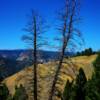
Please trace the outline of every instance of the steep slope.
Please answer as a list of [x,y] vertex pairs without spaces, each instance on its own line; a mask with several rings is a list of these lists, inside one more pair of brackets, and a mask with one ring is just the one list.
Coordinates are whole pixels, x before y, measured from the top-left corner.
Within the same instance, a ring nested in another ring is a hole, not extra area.
[[[75,57],[68,60],[66,58],[63,63],[63,64],[59,77],[59,79],[56,85],[56,92],[57,96],[60,92],[62,93],[67,80],[68,78],[71,82],[72,79],[75,79],[76,74],[78,73],[78,69],[81,67],[83,68],[86,74],[87,78],[90,78],[92,74],[93,70],[92,63],[95,59],[96,57],[96,55],[91,55],[93,56],[85,56]],[[52,85],[53,78],[57,67],[57,62],[48,62],[50,63],[40,64],[39,63],[38,70],[38,99],[41,100],[47,100],[49,95],[51,85]],[[9,77],[3,81],[7,84],[7,85],[9,89],[11,94],[15,93],[14,92],[14,88],[16,84],[17,85],[23,84],[25,87],[29,96],[29,100],[32,100],[32,85],[30,80],[32,80],[33,79],[32,74],[32,66],[27,68],[26,68],[23,70],[10,77]],[[57,97],[56,96],[54,100],[59,100],[61,99]],[[72,63],[73,62],[75,63]]]

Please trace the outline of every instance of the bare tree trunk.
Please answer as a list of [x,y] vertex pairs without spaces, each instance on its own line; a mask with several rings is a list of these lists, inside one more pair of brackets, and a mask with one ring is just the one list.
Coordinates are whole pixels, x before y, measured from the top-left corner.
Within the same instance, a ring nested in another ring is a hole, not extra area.
[[57,70],[53,81],[53,85],[52,85],[50,94],[49,99],[49,100],[53,100],[53,98],[55,91],[56,85],[58,78],[62,65],[65,53],[66,47],[67,47],[69,42],[71,38],[72,29],[73,25],[73,19],[75,11],[74,13],[75,9],[75,5],[76,7],[75,2],[74,0],[73,1],[72,5],[73,3],[72,7],[72,11],[71,14],[69,18],[70,21],[68,25],[68,32],[66,37],[66,31],[67,25],[66,21],[67,19],[67,15],[65,15],[66,19],[63,19],[64,23],[62,27],[63,27],[62,36],[63,34],[63,42],[62,40],[63,45],[61,55],[61,59],[60,57],[59,62]]
[[37,34],[36,29],[36,19],[34,17],[34,70],[33,68],[34,72],[33,70],[34,74],[34,100],[37,100],[37,36],[36,32]]
[[37,80],[38,76],[37,77],[38,72],[37,74],[38,60],[38,54],[37,56],[38,52],[39,46],[40,48],[43,44],[44,46],[44,41],[41,33],[43,33],[45,29],[45,24],[43,19],[37,12],[37,11],[32,10],[30,17],[30,19],[28,23],[27,24],[26,28],[23,29],[27,32],[28,32],[28,35],[24,35],[22,38],[22,40],[23,40],[27,43],[28,43],[32,50],[32,55],[33,59],[32,63],[33,61],[33,79],[32,77],[33,80],[31,84],[32,84],[33,89],[32,93],[34,100],[37,100],[38,98],[38,93],[37,88],[38,88],[37,84],[38,84]]
[[64,55],[64,51],[65,51],[63,47],[63,51],[61,55],[61,56],[57,70],[53,81],[53,85],[52,85],[50,94],[49,99],[50,100],[52,100],[55,90],[55,86],[58,79],[58,77],[62,64]]
[[37,57],[39,46],[41,47],[41,45],[44,45],[44,41],[41,33],[43,33],[45,29],[44,25],[45,27],[45,24],[43,19],[36,11],[32,10],[30,18],[30,20],[27,24],[26,28],[23,29],[27,32],[28,32],[28,35],[24,35],[22,38],[22,40],[23,40],[27,43],[28,43],[32,50],[32,55],[33,59],[32,63],[33,61],[33,78],[31,79],[33,79],[32,83],[31,83],[33,88],[32,95],[34,96],[33,99],[36,100],[38,99],[38,89],[37,91],[38,85],[36,84],[38,84],[37,80],[38,76],[37,77],[38,72],[37,74],[38,60],[38,55]]

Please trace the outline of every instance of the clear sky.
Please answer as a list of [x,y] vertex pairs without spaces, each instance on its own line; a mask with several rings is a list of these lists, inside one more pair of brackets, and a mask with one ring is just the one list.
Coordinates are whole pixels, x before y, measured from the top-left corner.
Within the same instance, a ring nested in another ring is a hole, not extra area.
[[[57,10],[58,9],[61,7],[62,3],[63,0],[0,0],[0,49],[21,49],[25,48],[25,42],[24,44],[22,40],[21,42],[21,36],[26,33],[21,30],[25,27],[25,26],[28,20],[26,16],[28,14],[30,14],[30,11],[32,8],[37,10],[44,15],[42,16],[47,18],[48,23],[52,25],[55,19],[54,19],[56,14],[55,13]],[[99,50],[100,48],[100,44],[99,46],[100,40],[100,0],[83,0],[82,3],[81,14],[82,20],[79,27],[83,34],[83,36],[85,40],[85,48],[91,47],[95,50]],[[47,32],[50,42],[53,36],[54,37],[53,29],[50,29],[48,33]]]

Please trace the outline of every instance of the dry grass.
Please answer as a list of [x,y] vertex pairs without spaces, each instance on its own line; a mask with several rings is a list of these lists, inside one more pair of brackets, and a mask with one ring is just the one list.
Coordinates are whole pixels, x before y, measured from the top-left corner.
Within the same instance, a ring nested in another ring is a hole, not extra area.
[[[59,79],[56,85],[56,95],[59,91],[60,92],[62,93],[67,80],[69,79],[70,81],[75,78],[77,72],[80,67],[82,67],[84,70],[86,74],[87,78],[91,78],[91,76],[93,71],[92,62],[95,60],[96,56],[97,55],[94,55],[90,56],[83,56],[71,58],[71,60],[75,63],[75,67],[74,68],[70,65],[66,63],[63,64],[59,77]],[[48,97],[50,90],[52,84],[53,78],[54,77],[57,66],[57,63],[53,62],[51,62],[44,64],[40,64],[38,67],[38,99],[41,100],[47,100],[48,98]],[[7,85],[9,89],[11,94],[14,94],[14,89],[15,85],[18,85],[23,84],[26,88],[27,92],[29,96],[29,100],[33,100],[31,94],[32,96],[32,85],[30,85],[30,79],[31,81],[33,79],[32,74],[32,67],[28,67],[12,76],[7,78],[7,79],[4,80],[4,81]],[[60,100],[60,98],[56,97],[55,96],[54,100]],[[67,62],[66,58],[64,61],[65,62]]]

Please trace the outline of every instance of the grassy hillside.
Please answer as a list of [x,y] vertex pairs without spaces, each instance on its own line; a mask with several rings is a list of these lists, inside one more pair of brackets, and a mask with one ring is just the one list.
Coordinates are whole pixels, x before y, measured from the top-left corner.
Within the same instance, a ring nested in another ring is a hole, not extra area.
[[[78,74],[78,70],[81,66],[83,68],[86,74],[87,78],[91,78],[92,73],[93,71],[92,62],[95,60],[96,56],[97,55],[93,55],[91,56],[83,56],[71,58],[70,60],[64,59],[63,65],[59,76],[59,79],[56,85],[56,94],[60,94],[58,93],[63,92],[64,87],[67,80],[68,78],[71,82],[72,79],[75,79],[77,72]],[[57,66],[57,62],[48,62],[50,63],[40,64],[38,67],[38,94],[39,100],[46,100],[48,99],[49,91],[50,93],[50,88],[52,84],[53,79]],[[25,87],[29,96],[29,100],[32,100],[32,86],[30,82],[32,81],[29,81],[33,79],[32,74],[32,67],[33,66],[29,67],[21,71],[10,77],[9,77],[3,81],[7,84],[7,85],[9,89],[11,94],[15,93],[14,92],[14,88],[16,84],[17,85],[23,84]],[[60,100],[60,98],[56,97],[55,96],[55,100]],[[74,64],[72,63],[70,62],[74,62]]]

